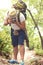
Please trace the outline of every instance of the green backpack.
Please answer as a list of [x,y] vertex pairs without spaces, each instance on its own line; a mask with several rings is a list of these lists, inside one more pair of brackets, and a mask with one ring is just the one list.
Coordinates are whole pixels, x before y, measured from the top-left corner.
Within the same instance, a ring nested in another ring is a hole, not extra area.
[[13,7],[18,10],[22,13],[24,13],[22,14],[26,17],[24,18],[27,19],[26,14],[26,10],[27,6],[26,5],[23,1],[19,2],[19,1],[15,4],[13,4]]

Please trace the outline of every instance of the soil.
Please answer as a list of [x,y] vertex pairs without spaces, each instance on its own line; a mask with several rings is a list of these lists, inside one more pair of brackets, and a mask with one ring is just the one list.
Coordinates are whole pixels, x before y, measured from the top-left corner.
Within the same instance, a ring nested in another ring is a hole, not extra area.
[[[31,50],[25,49],[25,53],[24,60],[24,65],[35,65],[39,65],[40,62],[40,65],[42,65],[43,65],[43,57],[35,55],[35,51],[33,50]],[[11,64],[7,62],[9,60],[7,59],[6,59],[1,56],[0,57],[0,65],[19,65],[17,64]],[[21,61],[20,54],[19,52],[18,54],[18,61],[20,62]],[[30,63],[31,58],[32,59],[34,59],[34,63],[32,60],[33,63]],[[36,57],[38,59],[38,63],[37,61],[38,64],[36,64],[36,60],[35,62]],[[40,61],[39,59],[40,57]]]

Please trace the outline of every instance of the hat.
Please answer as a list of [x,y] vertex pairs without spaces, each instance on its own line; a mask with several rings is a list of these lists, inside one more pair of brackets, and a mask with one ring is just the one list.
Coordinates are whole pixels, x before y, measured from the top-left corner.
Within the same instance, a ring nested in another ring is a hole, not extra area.
[[9,15],[11,16],[16,15],[16,11],[15,8],[11,8],[9,11]]

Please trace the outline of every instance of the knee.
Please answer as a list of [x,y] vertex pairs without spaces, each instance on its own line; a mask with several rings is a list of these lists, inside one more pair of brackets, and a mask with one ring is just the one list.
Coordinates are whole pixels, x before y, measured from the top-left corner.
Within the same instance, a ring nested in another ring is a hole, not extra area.
[[20,45],[20,51],[25,51],[24,45]]

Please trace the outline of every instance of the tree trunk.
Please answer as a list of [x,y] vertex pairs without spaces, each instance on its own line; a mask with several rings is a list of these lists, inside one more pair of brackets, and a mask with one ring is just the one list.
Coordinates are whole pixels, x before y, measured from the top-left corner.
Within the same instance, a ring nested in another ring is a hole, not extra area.
[[30,14],[34,23],[36,28],[37,28],[39,35],[41,42],[42,50],[43,48],[43,39],[40,32],[39,28],[36,21],[35,20],[30,10],[28,8],[27,10]]

